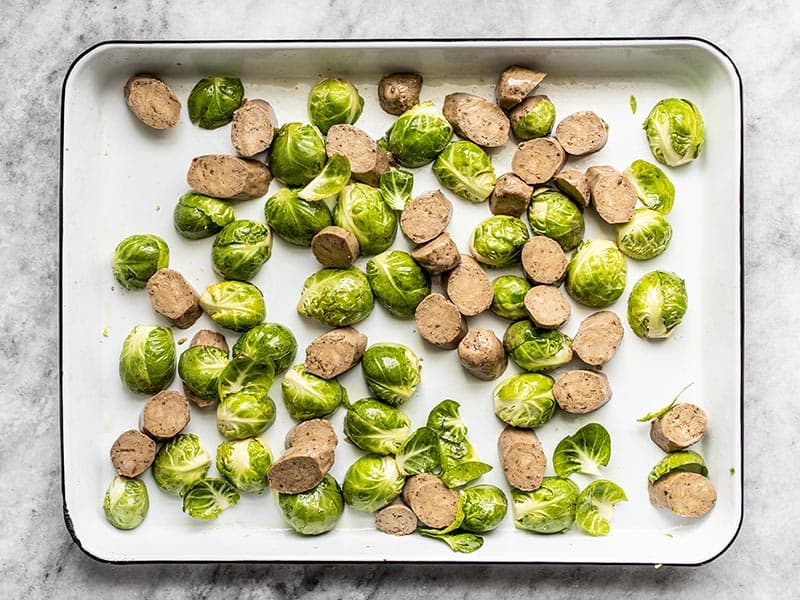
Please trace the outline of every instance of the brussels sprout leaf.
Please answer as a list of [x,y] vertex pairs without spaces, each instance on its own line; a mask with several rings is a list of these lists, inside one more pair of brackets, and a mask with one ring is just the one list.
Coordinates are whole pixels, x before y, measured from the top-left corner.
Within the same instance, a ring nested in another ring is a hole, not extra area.
[[412,199],[412,194],[414,179],[413,173],[402,170],[393,168],[380,176],[379,188],[383,198],[390,208],[394,210],[402,211],[405,207]]
[[435,471],[440,465],[439,439],[435,431],[427,427],[421,427],[402,443],[396,457],[397,466],[401,474],[406,476]]
[[303,188],[298,193],[299,198],[309,201],[321,201],[338,194],[348,183],[351,175],[349,159],[343,155],[334,155],[327,162],[320,173]]
[[441,477],[444,483],[450,488],[457,488],[477,479],[492,470],[492,466],[482,462],[476,461],[470,461],[461,463],[449,469],[443,473]]
[[601,425],[597,423],[589,423],[578,430],[574,435],[565,437],[557,444],[553,457],[553,465],[556,472],[560,477],[566,477],[570,474],[576,472],[595,475],[600,475],[599,467],[608,465],[611,455],[611,439],[607,430]]
[[471,553],[481,548],[484,540],[481,536],[470,533],[446,534],[435,534],[422,532],[423,536],[444,541],[454,552],[467,553]]
[[676,403],[685,390],[689,388],[694,382],[690,383],[681,390],[678,393],[668,405],[656,411],[648,413],[642,417],[636,420],[638,422],[647,422],[658,419],[666,414]]
[[576,508],[576,523],[582,530],[591,535],[596,536],[607,535],[610,531],[609,521],[613,513],[613,507],[616,503],[627,500],[625,493],[617,484],[607,480],[596,480],[588,485],[579,495]]

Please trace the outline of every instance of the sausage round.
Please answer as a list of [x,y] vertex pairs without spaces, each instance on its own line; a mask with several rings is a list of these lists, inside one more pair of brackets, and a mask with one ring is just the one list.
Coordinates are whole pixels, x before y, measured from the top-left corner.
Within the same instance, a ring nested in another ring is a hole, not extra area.
[[565,163],[566,155],[560,144],[556,139],[549,137],[542,137],[526,141],[518,145],[515,153],[512,158],[511,168],[513,172],[528,184],[533,185],[545,183],[558,173]]
[[546,77],[546,73],[536,71],[520,66],[515,65],[509,67],[501,74],[495,91],[497,102],[502,109],[509,110],[521,102],[528,94],[532,92],[541,81]]
[[595,113],[591,111],[580,111],[563,118],[556,127],[555,135],[565,152],[574,156],[580,156],[595,152],[603,148],[608,138],[608,129],[606,123]]
[[462,253],[459,264],[451,271],[444,275],[442,283],[447,296],[464,316],[474,316],[483,312],[489,308],[492,303],[494,295],[492,285],[487,274],[474,258]]
[[270,487],[274,490],[281,493],[294,494],[305,492],[312,489],[320,483],[332,466],[334,461],[334,451],[328,447],[317,447],[306,444],[291,447],[278,459],[273,463],[268,472],[268,479]]
[[507,173],[500,176],[497,180],[494,188],[489,200],[489,208],[493,215],[508,215],[516,217],[520,217],[528,207],[530,202],[533,189],[515,174],[511,173]]
[[199,295],[182,275],[176,271],[165,268],[157,271],[147,281],[146,288],[151,304],[155,312],[163,316],[173,325],[182,329],[190,327],[202,316],[202,309],[199,302]]
[[391,162],[389,154],[381,148],[377,144],[365,131],[348,124],[338,124],[332,126],[328,131],[325,141],[326,151],[329,157],[336,155],[342,155],[348,158],[350,165],[352,179],[375,187],[379,185],[380,176],[390,170]]
[[164,390],[149,399],[145,404],[141,413],[139,423],[140,430],[147,435],[157,441],[165,441],[175,437],[190,421],[190,410],[189,403],[183,395],[173,390]]
[[229,351],[229,347],[223,334],[212,330],[202,329],[197,332],[193,337],[190,343],[190,347],[199,346],[212,346],[224,350],[227,354]]
[[584,208],[588,207],[591,201],[591,194],[588,177],[583,173],[577,170],[571,169],[565,169],[554,175],[553,182],[558,190],[578,205]]
[[380,510],[375,515],[375,521],[376,529],[387,534],[400,536],[412,534],[416,531],[418,523],[418,519],[412,510],[403,504],[392,504]]
[[433,190],[416,197],[406,205],[401,214],[400,221],[401,231],[413,242],[419,244],[431,241],[443,232],[449,223],[452,215],[453,207],[450,201],[438,190]]
[[338,438],[330,422],[326,419],[316,418],[299,423],[288,432],[285,439],[285,449],[303,446],[309,446],[334,450],[338,443]]
[[546,329],[558,329],[568,320],[571,313],[570,304],[556,286],[548,285],[536,285],[527,292],[524,301],[525,308],[531,320],[536,326]]
[[266,194],[272,175],[267,165],[259,161],[221,154],[211,154],[193,158],[187,173],[186,179],[189,186],[198,193],[218,198],[237,200],[247,200],[261,197]]
[[307,346],[304,367],[310,373],[329,380],[347,371],[361,360],[367,345],[367,337],[351,326],[334,329],[323,334],[314,340]]
[[651,422],[650,436],[652,441],[663,450],[668,453],[684,449],[696,443],[703,437],[707,424],[707,415],[703,409],[693,403],[680,403],[675,405],[665,414]]
[[110,456],[113,466],[120,475],[131,478],[138,476],[149,468],[153,462],[156,454],[156,444],[150,437],[137,430],[128,430],[119,435],[111,447]]
[[497,105],[481,97],[466,93],[452,93],[445,97],[443,108],[443,115],[453,127],[458,135],[480,146],[489,147],[500,147],[508,141],[510,125],[509,119]]
[[627,178],[617,171],[599,170],[589,177],[592,203],[597,213],[606,223],[613,224],[626,223],[632,219],[637,201],[637,195]]
[[466,320],[457,307],[441,294],[435,293],[429,295],[420,302],[415,310],[415,319],[417,330],[423,339],[437,347],[444,349],[455,349],[467,333],[467,325]]
[[495,379],[505,371],[508,361],[503,345],[492,330],[481,328],[471,328],[458,345],[458,354],[462,367],[477,378],[486,381]]
[[441,479],[429,473],[424,473],[410,477],[406,480],[403,491],[403,499],[421,522],[429,527],[440,529],[450,526],[456,519],[459,500],[459,493],[447,487]]
[[411,252],[412,258],[423,268],[431,274],[439,274],[454,269],[460,262],[461,256],[457,246],[447,232],[443,232],[431,241],[419,246]]
[[154,129],[162,130],[174,128],[178,124],[180,116],[181,104],[177,97],[166,83],[154,76],[143,74],[138,74],[131,77],[124,86],[124,94],[127,105],[136,117],[144,124]]
[[251,157],[266,150],[271,145],[277,125],[277,118],[270,104],[264,100],[256,99],[252,100],[246,100],[234,111],[231,127],[231,142],[237,153],[246,157]]
[[560,408],[566,412],[574,414],[584,414],[599,409],[611,399],[612,393],[608,380],[605,374],[598,372],[586,370],[571,370],[563,373],[556,379],[553,389],[553,395]]
[[318,262],[327,267],[345,268],[351,265],[358,256],[360,251],[359,241],[351,232],[340,227],[331,225],[324,228],[312,237],[311,250]]
[[706,477],[697,473],[674,471],[656,481],[655,484],[648,484],[649,497],[652,505],[659,508],[667,509],[680,516],[685,517],[697,518],[708,512],[715,505],[717,494],[713,483]]
[[414,73],[394,73],[382,77],[378,85],[378,93],[380,106],[386,112],[393,115],[400,115],[419,103],[419,99],[423,80],[421,75]]
[[521,262],[523,270],[528,279],[535,284],[558,285],[563,281],[568,263],[565,253],[559,244],[553,239],[543,236],[533,236],[524,245],[521,254]]
[[543,479],[547,463],[540,441],[534,431],[506,426],[498,438],[498,448],[503,471],[510,486],[523,491],[532,491],[539,488]]
[[573,351],[583,362],[593,366],[601,366],[612,358],[622,340],[624,331],[619,317],[613,311],[600,311],[588,316],[582,321],[574,338],[572,346]]

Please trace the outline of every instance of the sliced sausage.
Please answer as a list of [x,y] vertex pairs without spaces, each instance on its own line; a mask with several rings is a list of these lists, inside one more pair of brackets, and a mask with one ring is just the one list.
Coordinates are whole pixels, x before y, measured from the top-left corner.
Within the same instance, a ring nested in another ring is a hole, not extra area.
[[269,485],[274,490],[281,493],[294,494],[305,492],[312,489],[318,485],[329,471],[334,461],[334,451],[328,447],[318,447],[306,444],[291,447],[278,459],[273,463],[268,472]]
[[510,125],[509,120],[499,106],[481,97],[466,93],[452,93],[445,97],[443,108],[443,115],[453,127],[458,135],[480,146],[489,147],[498,147],[503,145],[508,141]]
[[415,319],[417,330],[423,339],[437,347],[444,349],[455,349],[467,332],[467,325],[466,320],[457,307],[441,294],[435,293],[429,295],[420,302],[415,310]]
[[110,456],[113,466],[120,475],[131,478],[136,477],[148,469],[153,462],[156,454],[156,444],[150,437],[137,430],[128,430],[119,435],[110,449]]
[[131,77],[124,86],[124,94],[127,105],[136,117],[142,122],[153,129],[164,130],[173,128],[179,123],[181,104],[177,97],[167,84],[153,75],[138,74]]
[[486,381],[495,379],[505,371],[508,361],[503,345],[492,330],[481,328],[471,328],[458,345],[458,354],[462,367],[477,378]]
[[492,285],[487,274],[474,258],[462,253],[459,265],[444,275],[442,282],[445,292],[451,301],[464,316],[474,316],[483,312],[489,308],[492,303],[494,295]]
[[213,154],[195,157],[192,161],[188,170],[186,178],[188,185],[198,193],[218,198],[237,200],[246,200],[258,198],[265,195],[272,179],[272,175],[267,165],[259,161],[222,154]]
[[656,484],[648,484],[649,497],[652,505],[659,508],[667,509],[680,516],[696,518],[708,512],[715,504],[717,497],[716,489],[711,481],[706,477],[697,473],[674,471],[656,481]]
[[517,146],[517,150],[513,156],[511,165],[513,173],[530,185],[542,184],[548,181],[560,171],[566,161],[566,154],[557,140],[550,137],[542,137],[523,142]]
[[400,221],[401,230],[414,243],[421,244],[430,241],[442,233],[450,222],[453,210],[452,203],[438,190],[433,190],[416,197],[406,205],[401,214]]
[[497,180],[494,188],[489,200],[489,208],[493,215],[508,215],[516,217],[520,217],[528,207],[530,202],[533,189],[521,179],[513,173],[507,173],[500,176]]
[[591,187],[598,178],[603,175],[612,175],[620,172],[612,166],[606,165],[595,165],[587,169],[585,173],[591,190]]
[[312,252],[319,263],[327,267],[345,268],[351,265],[358,256],[360,251],[359,242],[353,233],[340,227],[331,225],[324,228],[313,236],[311,243]]
[[331,330],[312,341],[306,348],[306,356],[304,364],[306,371],[325,379],[331,379],[347,371],[361,360],[367,345],[367,337],[352,327],[343,327]]
[[593,366],[601,366],[612,358],[622,340],[624,331],[619,317],[613,311],[599,311],[585,318],[581,323],[573,340],[572,348],[574,353],[584,362]]
[[423,268],[431,274],[439,274],[454,269],[460,262],[461,256],[457,246],[447,232],[443,232],[432,240],[424,244],[419,246],[411,252],[412,258]]
[[285,449],[307,445],[320,448],[327,448],[334,450],[338,443],[338,438],[330,422],[326,419],[316,418],[299,423],[288,432],[285,439]]
[[195,290],[181,274],[171,269],[165,268],[159,270],[148,279],[146,289],[152,306],[155,311],[166,318],[173,325],[184,330],[192,325],[202,316],[202,309],[199,302],[199,296]]
[[441,479],[429,473],[424,473],[410,477],[406,480],[403,491],[403,499],[421,522],[429,527],[440,529],[450,526],[456,519],[459,500],[459,493],[447,487]]
[[393,115],[400,115],[419,103],[420,94],[423,81],[422,75],[414,73],[394,73],[382,77],[378,85],[378,93],[380,106],[386,112]]
[[553,239],[543,236],[533,236],[524,245],[521,254],[521,262],[523,270],[528,279],[535,284],[558,285],[563,281],[568,263],[565,253],[559,244]]
[[412,534],[416,531],[418,524],[418,519],[412,510],[406,506],[398,503],[399,504],[392,504],[378,511],[375,515],[375,521],[376,529],[387,534],[400,536]]
[[523,491],[531,491],[539,488],[543,479],[547,463],[540,441],[534,431],[506,426],[498,438],[498,447],[503,471],[510,486]]
[[524,306],[532,322],[540,328],[549,329],[558,329],[568,320],[571,313],[570,304],[557,287],[550,285],[535,285],[527,292],[524,301]]
[[553,182],[558,190],[579,206],[585,208],[589,206],[591,199],[591,195],[588,177],[583,173],[577,170],[571,169],[565,169],[554,175]]
[[139,426],[141,431],[157,441],[166,441],[176,436],[190,421],[190,410],[189,403],[183,395],[173,390],[164,390],[152,397],[146,402],[140,415]]
[[[586,171],[590,182],[591,200],[598,214],[606,223],[613,224],[626,223],[632,219],[637,201],[637,195],[635,190],[624,175],[608,167],[593,167]],[[595,169],[590,176],[588,173]]]
[[379,185],[380,176],[390,170],[391,162],[389,154],[381,148],[377,144],[367,133],[349,124],[338,124],[332,126],[327,133],[325,143],[328,156],[342,155],[348,158],[350,165],[352,179],[375,187]]
[[237,153],[246,157],[251,157],[266,150],[272,143],[277,125],[277,119],[274,111],[270,104],[264,100],[256,99],[254,100],[246,100],[234,111],[231,127],[231,142]]
[[202,329],[197,332],[193,337],[190,343],[190,347],[201,346],[212,346],[223,350],[227,353],[230,351],[226,340],[223,334],[212,330]]
[[565,152],[574,156],[580,156],[595,152],[604,147],[608,138],[608,128],[606,123],[595,113],[591,111],[580,111],[563,118],[556,127],[555,135]]
[[522,101],[527,95],[533,91],[536,87],[548,74],[519,66],[513,65],[509,67],[502,73],[496,86],[496,95],[497,103],[505,110],[509,110]]
[[651,422],[650,437],[654,443],[666,452],[672,452],[684,449],[696,443],[703,437],[707,424],[707,414],[703,409],[693,403],[680,403],[675,405],[665,414]]
[[566,412],[573,414],[584,414],[599,409],[611,399],[612,393],[607,377],[604,373],[586,370],[571,370],[563,373],[556,379],[553,389],[553,395],[560,408]]

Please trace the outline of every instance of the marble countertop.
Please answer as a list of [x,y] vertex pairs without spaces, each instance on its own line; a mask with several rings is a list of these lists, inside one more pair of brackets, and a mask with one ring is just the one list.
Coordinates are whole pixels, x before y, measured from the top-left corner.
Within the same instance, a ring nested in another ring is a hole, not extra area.
[[[367,598],[424,597],[434,593],[437,598],[556,597],[659,597],[668,589],[679,597],[785,597],[800,582],[799,525],[792,512],[799,489],[792,462],[800,416],[791,332],[800,329],[800,317],[796,309],[800,219],[791,181],[800,133],[797,76],[800,64],[795,33],[800,27],[800,5],[789,2],[710,2],[622,0],[608,3],[548,0],[542,2],[466,0],[456,3],[412,0],[402,3],[309,0],[245,2],[70,2],[28,0],[4,5],[0,39],[0,115],[4,127],[0,142],[0,214],[3,281],[0,396],[8,408],[0,413],[0,598],[78,597],[261,598]],[[250,39],[408,37],[693,35],[711,39],[731,56],[743,76],[745,93],[746,443],[745,521],[733,546],[713,563],[697,568],[558,566],[496,566],[272,565],[113,566],[99,563],[84,555],[70,538],[62,517],[58,401],[58,216],[60,87],[70,63],[86,48],[107,39]]]

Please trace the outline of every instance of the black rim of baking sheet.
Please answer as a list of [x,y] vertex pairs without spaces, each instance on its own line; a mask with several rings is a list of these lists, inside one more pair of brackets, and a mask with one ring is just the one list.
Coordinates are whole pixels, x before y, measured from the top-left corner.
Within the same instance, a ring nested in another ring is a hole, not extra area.
[[693,42],[702,44],[714,50],[729,63],[735,74],[738,88],[740,137],[739,142],[739,285],[740,334],[739,345],[739,393],[740,449],[738,472],[741,497],[739,520],[734,533],[725,546],[714,556],[697,563],[664,563],[664,566],[692,567],[705,565],[717,559],[731,547],[741,531],[744,515],[744,346],[745,324],[744,251],[744,130],[743,83],[738,67],[726,51],[707,39],[694,36],[642,37],[508,37],[464,38],[413,38],[395,39],[387,38],[239,40],[106,40],[93,45],[81,52],[71,63],[64,77],[61,94],[59,184],[59,259],[58,263],[59,285],[58,295],[59,299],[58,323],[59,335],[59,419],[61,470],[61,497],[65,526],[73,541],[84,554],[100,563],[128,565],[153,564],[310,564],[364,565],[387,564],[428,566],[477,565],[513,566],[518,565],[624,566],[653,566],[653,563],[619,562],[517,561],[513,562],[460,560],[417,561],[370,559],[355,561],[255,559],[251,560],[235,559],[227,560],[185,559],[112,560],[97,556],[86,549],[77,535],[66,502],[66,482],[64,466],[63,337],[63,287],[64,189],[64,144],[66,89],[71,73],[84,57],[101,47],[115,45],[128,46],[177,45],[194,44],[208,46],[230,44],[255,45],[324,45],[382,43],[402,46],[406,44],[489,43],[499,44],[564,42],[583,44],[610,42]]

